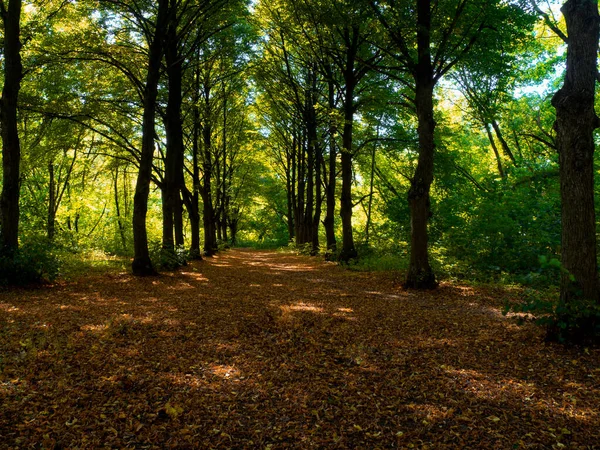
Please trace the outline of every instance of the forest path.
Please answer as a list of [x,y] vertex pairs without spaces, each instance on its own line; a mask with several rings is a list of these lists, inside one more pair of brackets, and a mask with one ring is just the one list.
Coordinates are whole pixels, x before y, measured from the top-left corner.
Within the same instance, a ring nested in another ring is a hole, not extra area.
[[353,272],[318,259],[276,252],[236,249],[155,278],[136,278],[127,274],[104,275],[37,289],[1,291],[0,301],[0,448],[39,446],[46,448],[290,448],[509,448],[519,446],[550,448],[560,443],[571,448],[590,448],[600,442],[600,350],[581,352],[543,343],[541,331],[532,326],[519,327],[499,312],[508,291],[445,284],[433,292],[403,291],[394,274]]

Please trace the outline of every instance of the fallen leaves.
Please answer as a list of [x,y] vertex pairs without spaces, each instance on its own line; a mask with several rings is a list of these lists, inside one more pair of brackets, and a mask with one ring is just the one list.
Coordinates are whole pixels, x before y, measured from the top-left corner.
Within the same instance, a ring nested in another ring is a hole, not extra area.
[[506,293],[497,289],[443,285],[437,292],[402,292],[392,274],[352,273],[313,258],[266,252],[234,250],[152,280],[134,278],[125,274],[88,278],[84,282],[0,293],[0,432],[3,448],[41,446],[45,448],[448,448],[593,448],[600,440],[599,350],[589,349],[582,353],[542,342],[541,332],[530,325],[520,328],[497,312]]

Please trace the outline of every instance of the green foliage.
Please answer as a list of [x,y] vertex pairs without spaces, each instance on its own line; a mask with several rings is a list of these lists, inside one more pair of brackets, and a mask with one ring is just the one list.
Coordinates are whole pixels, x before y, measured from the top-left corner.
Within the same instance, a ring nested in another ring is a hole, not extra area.
[[149,244],[150,257],[154,267],[159,267],[166,270],[174,270],[182,266],[186,265],[189,258],[189,251],[182,247],[176,247],[174,251],[163,248],[162,243],[157,240],[152,240]]
[[564,343],[584,344],[600,342],[600,305],[595,301],[578,298],[568,302],[559,301],[558,294],[550,295],[540,295],[540,291],[534,290],[527,290],[523,303],[508,305],[505,309],[504,313],[512,312],[532,315],[536,324],[545,327],[547,331],[547,339]]
[[93,249],[81,248],[76,251],[64,247],[58,251],[61,263],[60,270],[60,277],[69,280],[75,280],[84,277],[88,277],[92,275],[99,275],[109,273],[128,272],[131,262],[130,258],[112,255],[99,249]]
[[406,246],[397,244],[383,248],[378,248],[364,245],[356,247],[359,255],[359,259],[353,260],[348,264],[348,269],[356,271],[395,271],[404,272],[408,267],[408,254]]
[[[524,302],[515,304],[506,304],[504,314],[511,312],[520,314],[531,315],[536,324],[547,329],[547,339],[564,343],[581,344],[600,343],[600,305],[597,299],[587,299],[582,297],[581,292],[573,291],[568,301],[561,299],[557,291],[552,292],[546,289],[542,291],[530,288],[525,291]],[[540,273],[546,272],[545,277],[552,278],[556,281],[562,276],[567,276],[574,283],[574,277],[563,267],[557,258],[539,257],[540,265]]]
[[15,254],[0,256],[0,285],[22,286],[53,281],[59,275],[59,259],[56,254],[54,247],[45,239],[32,240],[22,245]]

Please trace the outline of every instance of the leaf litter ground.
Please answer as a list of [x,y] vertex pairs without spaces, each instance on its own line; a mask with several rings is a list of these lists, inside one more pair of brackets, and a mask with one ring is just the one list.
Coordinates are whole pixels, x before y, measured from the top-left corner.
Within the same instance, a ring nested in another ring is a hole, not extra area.
[[445,284],[433,292],[403,291],[395,274],[351,272],[318,259],[268,251],[232,250],[208,260],[191,264],[174,273],[143,279],[126,274],[103,275],[37,289],[0,291],[0,448],[449,448],[600,448],[600,350],[576,350],[543,343],[542,332],[532,325],[520,327],[499,312],[505,299],[517,294],[497,289]]

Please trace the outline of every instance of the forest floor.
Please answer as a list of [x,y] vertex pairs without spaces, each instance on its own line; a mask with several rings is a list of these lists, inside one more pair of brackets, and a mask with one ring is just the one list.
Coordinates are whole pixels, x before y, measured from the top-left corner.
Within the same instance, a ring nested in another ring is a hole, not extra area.
[[234,249],[159,277],[142,279],[126,274],[105,274],[33,289],[0,291],[0,448],[366,448],[500,448],[600,448],[600,349],[569,349],[555,344],[543,344],[543,332],[532,324],[520,326],[500,313],[504,301],[519,292],[446,283],[434,292],[403,291],[396,273],[357,273],[317,259],[276,252]]

